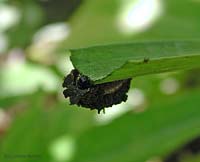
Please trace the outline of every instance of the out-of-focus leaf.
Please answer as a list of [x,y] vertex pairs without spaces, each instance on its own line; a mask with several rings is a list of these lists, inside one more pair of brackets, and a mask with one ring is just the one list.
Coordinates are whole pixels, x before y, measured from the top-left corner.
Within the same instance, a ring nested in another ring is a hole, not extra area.
[[[99,44],[114,42],[126,42],[132,40],[150,40],[189,39],[200,38],[200,23],[199,19],[200,15],[200,11],[199,9],[200,5],[199,1],[177,0],[169,0],[165,1],[161,0],[150,2],[161,2],[161,7],[162,13],[160,17],[146,30],[140,33],[134,32],[127,35],[120,31],[118,27],[118,21],[121,10],[122,4],[127,4],[132,1],[106,0],[95,1],[93,0],[86,0],[79,9],[73,16],[70,22],[71,26],[71,32],[69,37],[64,44],[64,47],[72,48],[88,46]],[[137,14],[138,19],[143,19],[144,14]]]
[[181,161],[182,162],[199,162],[200,160],[200,155],[187,155],[183,157]]
[[145,112],[138,114],[129,113],[108,125],[93,129],[89,131],[83,135],[78,139],[78,145],[79,147],[76,156],[73,161],[76,162],[87,162],[91,161],[100,162],[143,162],[153,157],[166,156],[170,152],[184,144],[200,134],[200,120],[199,116],[200,112],[199,91],[191,93],[187,93],[179,96],[172,99],[168,99],[164,102],[157,104],[153,105]]
[[[75,139],[77,137],[90,127],[93,126],[93,113],[88,113],[85,109],[80,109],[80,111],[76,111],[76,107],[69,107],[69,105],[63,102],[56,102],[51,105],[52,100],[48,100],[48,97],[43,93],[39,92],[31,96],[26,97],[27,107],[23,108],[18,107],[17,111],[11,124],[11,126],[4,136],[1,136],[0,141],[0,161],[27,162],[33,162],[56,161],[51,154],[50,149],[54,141],[64,136],[71,136]],[[20,100],[23,102],[24,97]],[[10,109],[10,111],[16,111],[14,110]]]
[[188,69],[200,66],[200,41],[173,41],[169,42],[165,41],[163,42],[152,42],[138,43],[120,44],[103,46],[99,46],[81,49],[71,50],[71,59],[73,64],[79,71],[85,75],[89,76],[92,80],[102,82],[106,82],[116,80],[124,79],[142,75],[159,73],[183,69]]

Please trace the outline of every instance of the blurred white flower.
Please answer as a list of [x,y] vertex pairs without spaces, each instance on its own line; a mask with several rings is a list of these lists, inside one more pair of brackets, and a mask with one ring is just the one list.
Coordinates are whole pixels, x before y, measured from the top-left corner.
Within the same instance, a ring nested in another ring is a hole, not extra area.
[[36,44],[40,44],[53,42],[57,42],[62,41],[67,38],[70,32],[70,30],[69,25],[68,25],[65,23],[56,23],[54,24],[50,24],[46,26],[45,26],[38,31],[35,35],[33,39],[33,42]]
[[0,4],[0,32],[2,32],[6,30],[19,22],[20,20],[21,15],[19,11],[16,7],[8,5],[2,4]]
[[174,78],[169,78],[165,79],[161,82],[160,87],[161,92],[163,92],[165,94],[170,95],[176,93],[180,86],[179,82]]
[[54,23],[56,24],[51,24],[44,27],[39,30],[34,36],[32,45],[28,48],[28,54],[32,60],[40,62],[46,64],[50,64],[55,63],[55,60],[57,60],[59,56],[55,55],[55,51],[62,41],[64,41],[68,36],[70,32],[70,30],[69,26],[65,23]]
[[70,55],[69,51],[66,51],[65,55],[60,55],[57,60],[56,65],[61,72],[66,75],[66,74],[70,73],[72,69],[74,69],[73,65],[70,59]]
[[61,137],[52,142],[49,149],[50,154],[54,160],[54,161],[59,162],[66,162],[71,160],[74,155],[75,151],[75,139],[71,136],[65,136]]
[[1,73],[0,96],[9,96],[7,95],[13,96],[21,94],[26,94],[34,92],[40,88],[41,88],[46,91],[53,91],[57,90],[60,86],[60,81],[58,77],[52,72],[47,68],[42,66],[36,65],[31,64],[26,62],[23,57],[23,56],[24,55],[19,53],[24,51],[16,50],[12,52],[14,54],[10,54],[7,61],[5,64]]
[[159,18],[162,12],[162,9],[161,0],[122,0],[122,7],[118,18],[117,23],[118,26],[120,31],[126,34],[128,34],[137,33],[145,30],[151,26],[157,18]]
[[129,106],[133,106],[134,107],[139,106],[143,104],[145,100],[145,97],[143,91],[137,88],[135,88],[131,90],[130,91],[128,94],[128,98],[127,102]]

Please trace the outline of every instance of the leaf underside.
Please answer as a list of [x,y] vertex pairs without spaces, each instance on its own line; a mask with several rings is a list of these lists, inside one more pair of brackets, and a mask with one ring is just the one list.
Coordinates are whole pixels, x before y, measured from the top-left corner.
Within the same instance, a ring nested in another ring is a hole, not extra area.
[[174,71],[184,69],[188,69],[198,67],[200,66],[200,41],[162,41],[158,42],[143,42],[137,43],[117,44],[98,46],[91,47],[71,50],[71,60],[75,68],[79,70],[82,74],[86,75],[90,78],[97,83],[110,82],[108,81],[118,80],[135,77],[137,76],[157,73]]

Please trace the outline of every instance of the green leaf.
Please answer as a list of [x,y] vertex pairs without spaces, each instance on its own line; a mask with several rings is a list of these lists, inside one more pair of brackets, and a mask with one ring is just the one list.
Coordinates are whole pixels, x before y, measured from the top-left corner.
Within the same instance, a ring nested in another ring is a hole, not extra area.
[[166,98],[165,102],[159,101],[159,103],[153,105],[145,112],[137,114],[129,113],[116,120],[110,124],[92,129],[80,137],[77,142],[78,148],[74,162],[122,162],[144,162],[155,157],[163,157],[193,139],[200,135],[200,120],[199,116],[200,112],[200,104],[199,100],[200,92],[196,91],[197,92],[192,92],[172,98]]
[[162,41],[158,42],[131,43],[123,44],[119,44],[99,46],[92,47],[80,49],[71,50],[71,59],[74,66],[76,68],[82,73],[90,77],[93,81],[97,81],[99,83],[128,78],[136,77],[136,76],[166,72],[184,69],[188,69],[200,66],[200,41]]

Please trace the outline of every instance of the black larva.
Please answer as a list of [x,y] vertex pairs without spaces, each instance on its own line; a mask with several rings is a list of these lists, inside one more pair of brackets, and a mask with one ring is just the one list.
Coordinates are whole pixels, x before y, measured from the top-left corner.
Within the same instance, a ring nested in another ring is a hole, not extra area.
[[73,71],[64,78],[63,87],[66,88],[63,92],[65,99],[69,97],[71,105],[75,104],[86,108],[90,108],[91,110],[96,109],[97,109],[99,114],[101,110],[102,110],[107,107],[112,107],[110,106],[115,105],[127,100],[127,93],[130,87],[130,85],[131,79],[128,79],[116,81],[100,84],[96,84],[96,85],[86,76],[80,74],[78,70],[74,69]]

